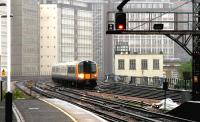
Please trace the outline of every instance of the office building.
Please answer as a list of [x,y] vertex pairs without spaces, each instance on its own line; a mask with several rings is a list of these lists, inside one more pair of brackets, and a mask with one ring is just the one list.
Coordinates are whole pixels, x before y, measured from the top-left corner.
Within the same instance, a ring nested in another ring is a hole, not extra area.
[[[91,11],[91,7],[88,4],[80,2],[74,1],[66,2],[58,1],[55,5],[54,2],[46,1],[47,2],[51,4],[46,4],[44,0],[40,6],[40,38],[41,42],[40,47],[40,70],[41,68],[40,74],[50,74],[52,65],[59,62],[68,62],[78,60],[93,60],[93,15]],[[50,61],[47,60],[52,60]]]
[[14,17],[13,17],[11,25],[12,31],[11,30],[12,36],[11,45],[12,59],[11,63],[12,67],[11,74],[15,76],[26,76],[39,75],[39,14],[38,16],[39,5],[37,0],[12,0],[11,3],[11,13],[12,13]]

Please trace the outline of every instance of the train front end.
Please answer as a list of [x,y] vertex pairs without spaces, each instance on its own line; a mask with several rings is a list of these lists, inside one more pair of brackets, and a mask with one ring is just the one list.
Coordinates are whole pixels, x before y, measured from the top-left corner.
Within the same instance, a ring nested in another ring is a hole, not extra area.
[[97,82],[96,82],[98,78],[98,67],[96,63],[97,62],[89,61],[84,61],[80,62],[77,66],[76,75],[77,80],[79,80],[82,85],[87,86],[91,88],[93,88],[97,86]]

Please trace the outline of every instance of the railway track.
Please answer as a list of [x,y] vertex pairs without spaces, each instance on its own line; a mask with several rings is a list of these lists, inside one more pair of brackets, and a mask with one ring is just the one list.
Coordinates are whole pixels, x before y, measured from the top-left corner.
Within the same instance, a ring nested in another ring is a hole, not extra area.
[[[105,83],[101,82],[99,85],[98,90],[98,92],[103,93],[107,93],[112,94],[125,96],[138,97],[142,98],[153,99],[160,100],[165,99],[164,92],[162,89],[155,88],[151,88],[142,86],[129,85],[120,83]],[[172,90],[168,90],[167,93],[167,97],[172,99],[174,101],[180,103],[182,102],[182,91]]]
[[81,100],[78,100],[80,99],[76,97],[72,95],[73,96],[68,95],[68,98],[66,95],[62,95],[58,93],[51,89],[52,90],[48,89],[50,90],[48,91],[38,88],[33,87],[32,90],[33,90],[39,93],[44,96],[51,98],[56,98],[61,99],[65,101],[67,101],[73,104],[85,109],[95,113],[99,116],[110,122],[127,122],[126,120],[122,119],[117,116],[111,115],[107,112],[103,111],[100,109],[94,106],[92,108],[89,103],[89,105],[85,104],[83,104],[81,103],[85,101]]
[[46,87],[45,90],[40,90],[42,89],[36,87],[32,89],[46,96],[50,97],[54,97],[56,98],[65,100],[81,107],[98,114],[100,116],[105,119],[109,121],[117,121],[121,122],[126,121],[139,121],[158,122],[164,122],[162,121],[169,122],[190,122],[192,121],[164,114],[151,112],[136,106],[132,106],[122,102],[109,100],[98,97],[92,96],[80,91],[72,89],[65,89],[53,87],[50,88]]

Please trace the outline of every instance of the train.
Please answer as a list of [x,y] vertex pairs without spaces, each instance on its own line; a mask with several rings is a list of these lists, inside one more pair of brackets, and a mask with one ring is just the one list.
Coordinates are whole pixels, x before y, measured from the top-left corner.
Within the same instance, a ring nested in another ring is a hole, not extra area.
[[61,83],[64,85],[71,86],[73,86],[81,88],[88,87],[93,89],[94,88],[97,86],[97,82],[96,82],[98,78],[98,66],[96,62],[95,61],[87,60],[83,60],[81,61],[76,61],[63,63],[59,63],[52,66],[52,79],[54,82]]

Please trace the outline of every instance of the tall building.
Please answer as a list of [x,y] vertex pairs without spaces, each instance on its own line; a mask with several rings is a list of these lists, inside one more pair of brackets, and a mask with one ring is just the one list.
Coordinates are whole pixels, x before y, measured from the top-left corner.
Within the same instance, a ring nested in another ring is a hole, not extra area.
[[[164,21],[162,20],[170,21],[174,21],[174,17],[173,14],[169,13],[165,14],[161,16],[159,13],[155,13],[151,15],[145,14],[145,12],[164,12],[172,10],[174,6],[172,5],[174,4],[169,1],[171,0],[137,0],[133,1],[129,1],[124,7],[123,10],[126,11],[131,12],[127,14],[127,21],[139,21],[137,22],[139,23],[131,23],[127,26],[134,29],[137,28],[137,30],[143,30],[147,29],[148,31],[148,23],[143,23],[139,22],[140,21],[152,19],[159,21]],[[174,58],[174,41],[173,41],[164,35],[130,35],[126,34],[128,35],[112,35],[113,45],[114,45],[120,42],[126,42],[130,45],[129,46],[130,53],[135,54],[133,53],[142,54],[158,54],[162,53],[164,56],[164,60],[170,59]],[[110,6],[109,10],[114,11],[118,11],[117,6],[123,1],[120,1],[110,0],[109,6]],[[173,24],[164,24],[164,29],[171,30],[174,28]],[[131,13],[132,12],[142,12],[140,13]],[[113,67],[112,72],[115,71]],[[113,55],[114,53],[114,48],[113,50]]]
[[[91,10],[91,6],[83,2],[73,0],[68,2],[66,0],[63,4],[63,1],[41,1],[40,10],[40,38],[41,42],[40,47],[40,74],[45,74],[49,75],[51,71],[51,66],[58,62],[66,62],[78,60],[93,60],[93,15]],[[45,4],[49,2],[51,4]]]
[[[102,77],[104,76],[104,74],[106,71],[105,67],[109,67],[105,61],[104,53],[109,53],[109,51],[105,51],[108,49],[106,47],[105,49],[106,35],[105,33],[106,29],[106,25],[105,27],[106,21],[106,16],[108,1],[106,0],[78,0],[79,2],[80,3],[88,5],[92,13],[93,19],[93,51],[92,49],[93,55],[93,60],[97,62],[99,70],[99,76]],[[66,4],[72,3],[73,0],[41,0],[41,3],[55,4],[59,3]],[[73,52],[67,54],[70,56],[73,55]],[[71,24],[70,26],[72,26]],[[61,60],[60,58],[59,60]]]
[[93,56],[95,61],[97,62],[99,70],[99,75],[100,79],[103,78],[105,73],[106,73],[105,68],[105,63],[104,58],[105,60],[104,53],[109,53],[104,51],[106,51],[105,47],[106,39],[106,33],[105,35],[106,27],[106,23],[105,23],[107,18],[106,17],[106,13],[108,2],[107,0],[81,0],[91,5],[92,6],[93,18],[93,44],[94,42],[93,51]]
[[58,9],[57,4],[41,4],[40,7],[40,74],[43,75],[50,75],[51,73],[51,65],[57,63],[58,61],[58,37],[59,39],[58,28],[61,26],[58,26]]
[[39,7],[38,0],[12,0],[11,3],[11,13],[13,14],[12,25],[11,24],[12,32],[11,48],[12,55],[11,53],[12,58],[11,61],[12,69],[11,74],[16,76],[37,75],[39,74],[39,20],[38,11]]
[[[116,43],[120,41],[125,41],[129,43],[130,51],[132,53],[147,54],[151,53],[156,54],[163,53],[164,55],[164,59],[174,58],[174,42],[170,39],[164,35],[114,35],[113,37],[114,43]],[[141,1],[131,1],[124,7],[124,11],[138,12],[153,11],[163,12],[168,11],[173,8],[171,3],[172,2],[159,0],[155,1],[147,1],[143,0]],[[174,15],[169,13],[162,16],[160,16],[160,13],[156,13],[151,15],[143,13],[128,13],[127,16],[127,20],[130,21],[138,21],[149,20],[154,19],[154,21],[174,21]],[[143,30],[148,29],[148,23],[143,24],[145,23],[137,22],[139,23],[130,23],[129,28],[137,28],[137,30]],[[171,30],[174,28],[173,24],[164,24],[164,29],[167,30]],[[112,6],[116,6],[116,4]]]
[[61,9],[61,38],[59,44],[59,54],[60,54],[59,58],[59,62],[64,62],[78,60],[93,60],[93,15],[91,9],[91,7],[87,4],[83,3],[79,1],[71,1],[71,3],[67,4],[59,4]]
[[[164,54],[164,62],[171,61],[176,61],[178,57],[182,60],[189,60],[190,56],[177,44],[175,42],[164,35],[114,35],[112,36],[113,40],[113,45],[117,44],[119,42],[125,42],[129,43],[130,51],[131,53],[148,54],[153,53],[151,54],[162,53]],[[137,0],[133,1],[130,1],[125,5],[123,10],[125,11],[136,12],[170,12],[191,12],[191,2],[180,0]],[[159,21],[174,21],[175,17],[173,13],[166,13],[162,15],[158,14],[159,13],[151,14],[150,16],[147,14],[137,13],[131,14],[133,13],[128,13],[127,16],[127,21],[137,21],[139,22],[137,23],[130,23],[129,27],[134,28],[132,29],[139,28],[136,30],[143,30],[147,29],[148,31],[148,23],[145,24],[138,21],[140,21],[147,20],[151,19]],[[115,9],[118,7],[117,6],[122,2],[120,1],[110,0],[110,10],[119,11]],[[173,23],[170,23],[166,24],[165,22],[164,26],[164,30],[173,30],[175,27]],[[182,24],[178,24],[178,28],[181,29],[186,29]],[[170,77],[175,77],[174,73],[175,74],[177,74],[177,69],[175,69]],[[178,20],[185,20],[184,16],[179,16]],[[191,43],[187,46],[191,47]],[[164,64],[165,67],[169,64]],[[188,27],[190,26],[185,25]],[[168,69],[164,69],[167,70],[168,72]],[[114,49],[113,52],[114,54]]]
[[[175,58],[179,58],[181,62],[182,61],[187,61],[191,60],[191,56],[188,54],[186,52],[182,47],[175,43],[174,48],[175,46],[174,50],[175,54],[174,53],[175,57],[174,55]],[[192,2],[190,2],[181,7],[176,10],[178,12],[192,12]],[[169,0],[174,3],[173,6],[174,4],[173,8],[177,8],[178,6],[182,5],[187,2],[189,1],[186,0]],[[190,40],[189,44],[187,46],[191,51],[192,49],[192,40]],[[182,28],[183,30],[187,30],[187,26],[185,27],[181,24],[180,23],[179,28]],[[184,15],[178,20],[187,20],[187,19]],[[190,28],[188,28],[192,30],[192,24],[190,24]],[[190,17],[189,20],[192,21],[192,17]]]

